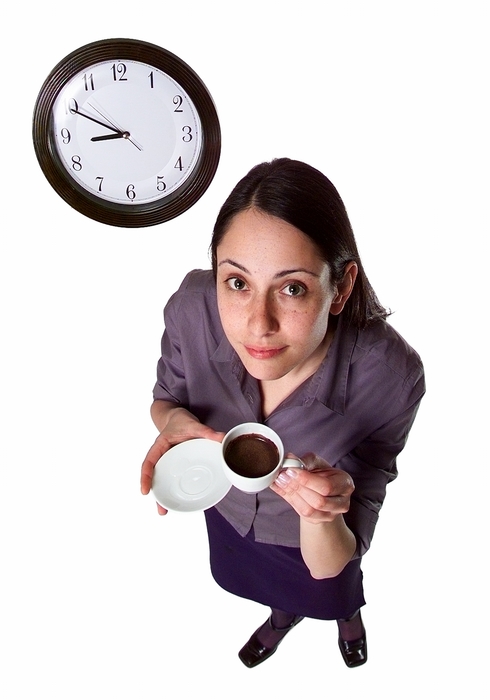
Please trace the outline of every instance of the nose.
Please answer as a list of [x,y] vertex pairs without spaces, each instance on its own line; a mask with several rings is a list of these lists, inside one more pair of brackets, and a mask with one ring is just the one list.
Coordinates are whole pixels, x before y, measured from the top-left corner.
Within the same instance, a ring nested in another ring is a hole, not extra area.
[[269,294],[262,294],[256,295],[252,301],[248,310],[248,326],[250,331],[257,337],[261,337],[276,332],[279,328],[279,321],[277,311],[274,300]]

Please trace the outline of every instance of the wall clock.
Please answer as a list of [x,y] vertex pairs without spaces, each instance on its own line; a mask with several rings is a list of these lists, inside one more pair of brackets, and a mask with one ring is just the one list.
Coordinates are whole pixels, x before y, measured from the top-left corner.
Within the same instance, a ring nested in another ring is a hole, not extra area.
[[221,151],[221,131],[214,102],[204,83],[186,63],[167,50],[149,43],[132,39],[105,39],[84,46],[74,51],[58,63],[46,79],[36,101],[33,117],[33,141],[37,159],[46,178],[59,195],[76,210],[90,218],[109,225],[125,227],[143,227],[163,223],[181,214],[195,204],[208,188],[216,172]]

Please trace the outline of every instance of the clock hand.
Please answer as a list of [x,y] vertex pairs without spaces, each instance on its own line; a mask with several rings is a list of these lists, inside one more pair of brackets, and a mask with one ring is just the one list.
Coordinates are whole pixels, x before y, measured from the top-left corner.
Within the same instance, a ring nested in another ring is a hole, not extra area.
[[128,134],[127,138],[138,150],[142,151],[143,149],[136,141],[131,138],[129,132],[123,132],[122,129],[118,128],[116,123],[108,115],[108,114],[103,111],[100,105],[96,105],[92,103],[88,103],[89,106],[112,125],[114,130],[116,130],[119,132]]
[[116,128],[101,121],[79,111],[79,110],[70,107],[70,113],[79,115],[96,123],[110,130],[115,132],[117,134],[122,136],[123,132]]
[[93,137],[91,139],[92,142],[100,141],[116,139],[122,138],[129,139],[130,135],[129,132],[119,132],[117,133]]

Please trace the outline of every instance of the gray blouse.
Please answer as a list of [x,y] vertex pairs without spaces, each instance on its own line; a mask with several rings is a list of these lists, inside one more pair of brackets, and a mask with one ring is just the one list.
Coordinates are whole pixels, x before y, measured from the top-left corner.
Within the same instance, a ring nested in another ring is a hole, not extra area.
[[[217,306],[215,282],[211,271],[195,270],[187,275],[178,291],[168,301],[164,313],[165,329],[161,345],[162,355],[157,366],[157,380],[153,393],[154,399],[174,402],[183,405],[203,423],[218,431],[226,432],[237,423],[255,421],[266,423],[280,435],[286,451],[301,456],[308,452],[316,453],[332,465],[349,473],[355,485],[349,512],[343,516],[357,539],[356,557],[362,556],[369,547],[388,483],[397,476],[396,458],[404,446],[425,389],[423,366],[419,356],[386,321],[378,321],[363,331],[343,326],[341,317],[327,356],[315,374],[303,383],[264,420],[262,416],[258,382],[248,374],[223,332]],[[255,539],[260,542],[299,548],[299,516],[286,501],[269,489],[257,494],[246,494],[233,487],[216,507],[241,535],[245,536],[253,526]]]

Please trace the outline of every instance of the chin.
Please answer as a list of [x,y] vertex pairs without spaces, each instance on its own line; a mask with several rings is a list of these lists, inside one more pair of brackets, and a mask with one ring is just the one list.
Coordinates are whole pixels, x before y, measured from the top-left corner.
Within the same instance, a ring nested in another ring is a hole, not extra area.
[[247,372],[258,381],[272,381],[283,378],[292,368],[279,367],[275,367],[268,361],[252,361],[251,363],[249,358],[248,362],[241,358]]

